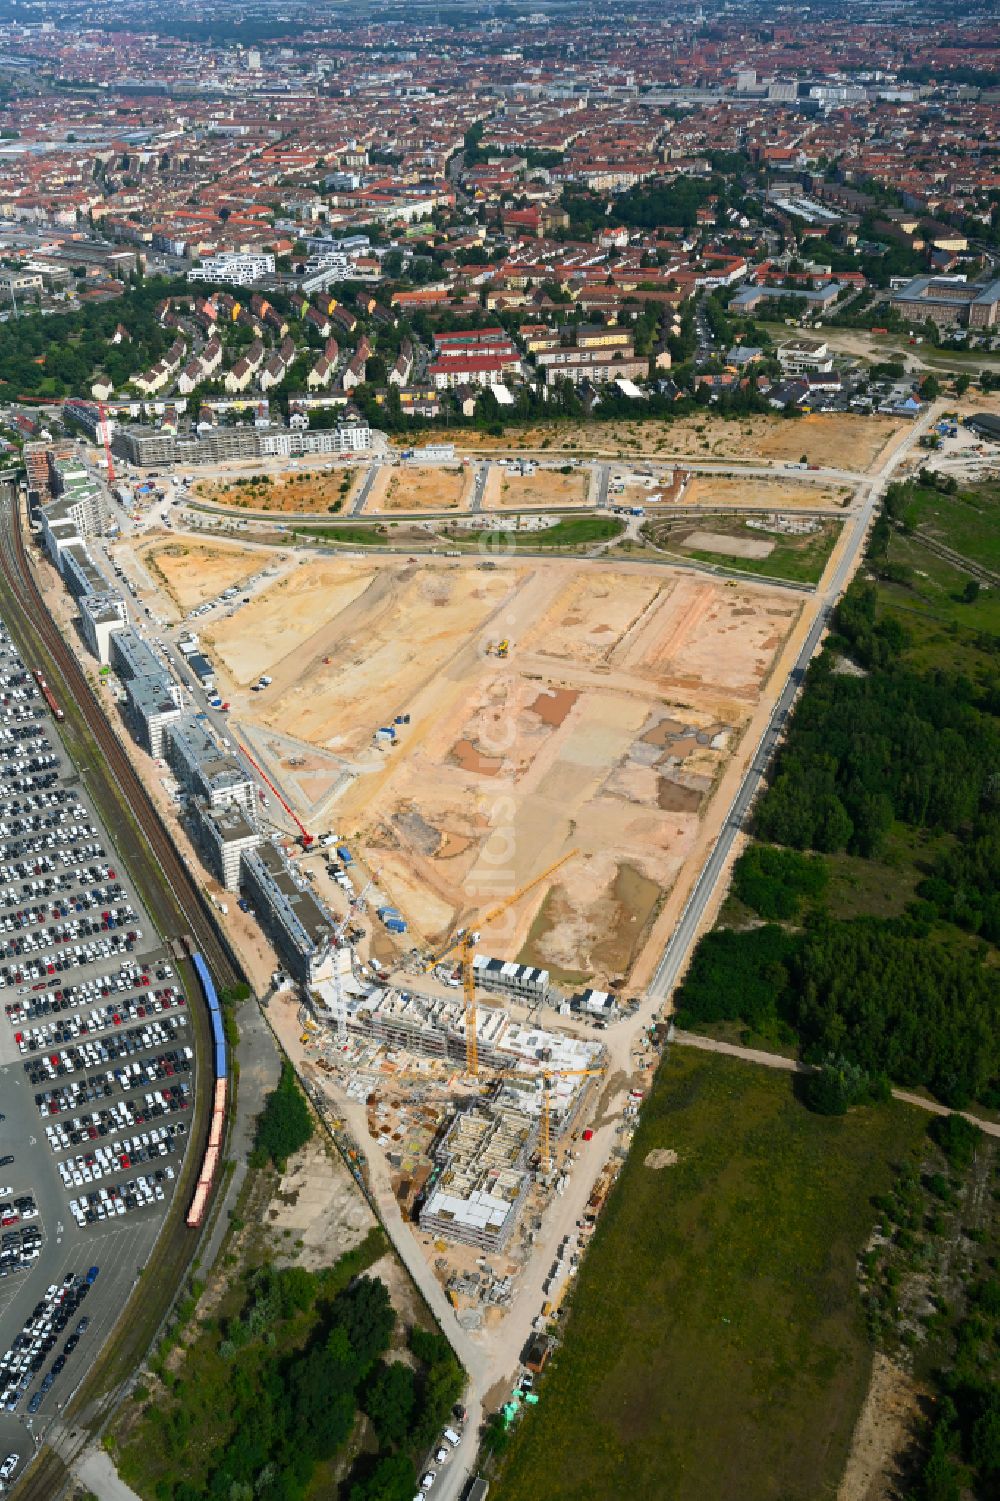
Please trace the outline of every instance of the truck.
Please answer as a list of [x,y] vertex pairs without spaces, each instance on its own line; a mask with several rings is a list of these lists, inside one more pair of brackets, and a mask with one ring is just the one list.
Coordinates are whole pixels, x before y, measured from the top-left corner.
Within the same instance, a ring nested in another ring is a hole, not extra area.
[[208,699],[210,706],[216,709],[221,709],[223,701],[219,695],[215,694]]
[[344,866],[349,866],[353,864],[353,858],[346,844],[339,844],[337,848],[336,852]]

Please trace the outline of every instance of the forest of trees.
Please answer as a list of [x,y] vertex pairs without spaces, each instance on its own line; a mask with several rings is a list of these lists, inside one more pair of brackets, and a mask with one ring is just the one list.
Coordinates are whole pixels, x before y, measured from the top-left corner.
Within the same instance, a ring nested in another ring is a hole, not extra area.
[[[390,1357],[397,1319],[384,1282],[363,1274],[344,1285],[341,1266],[314,1273],[296,1265],[278,1269],[266,1264],[248,1276],[245,1301],[237,1315],[222,1320],[211,1350],[176,1388],[175,1400],[145,1409],[146,1443],[162,1454],[171,1478],[159,1481],[156,1492],[161,1501],[300,1501],[315,1487],[317,1468],[337,1456],[357,1434],[362,1414],[370,1423],[375,1443],[366,1442],[342,1491],[346,1501],[410,1501],[418,1485],[415,1466],[448,1419],[463,1386],[463,1374],[444,1336],[413,1327],[407,1331],[408,1357]],[[175,1461],[189,1443],[198,1451],[198,1466],[207,1458],[197,1436],[205,1418],[214,1431],[220,1423],[225,1435],[209,1450],[205,1478],[196,1482],[191,1467]]]
[[[844,849],[869,857],[877,854],[894,820],[933,831],[963,832],[995,796],[994,781],[1000,758],[1000,730],[995,692],[978,688],[964,675],[914,670],[902,657],[906,634],[893,618],[876,619],[876,585],[854,585],[837,613],[833,642],[810,670],[807,689],[795,713],[774,779],[757,812],[756,831],[762,838],[797,848],[831,852]],[[838,650],[844,650],[867,671],[863,677],[836,671]]]
[[[94,376],[103,370],[116,388],[125,384],[134,373],[147,368],[164,354],[175,336],[172,330],[161,327],[155,315],[155,307],[165,296],[178,293],[178,282],[157,278],[127,289],[122,297],[105,302],[86,304],[67,312],[44,317],[26,308],[19,319],[0,324],[0,390],[5,400],[36,396],[58,398],[66,395],[89,396]],[[119,322],[128,329],[131,341],[116,345],[109,342]]]
[[281,1169],[289,1157],[309,1140],[313,1133],[313,1125],[306,1100],[298,1086],[292,1064],[283,1060],[278,1086],[267,1095],[264,1107],[258,1119],[255,1138],[254,1161],[260,1167],[269,1160]]
[[[953,1108],[975,1100],[1000,1104],[1000,974],[986,945],[1000,940],[1000,696],[995,674],[977,682],[962,672],[922,669],[908,656],[909,636],[894,617],[879,612],[877,583],[854,584],[837,611],[828,645],[813,665],[754,824],[761,843],[751,845],[734,868],[733,894],[766,923],[746,930],[721,928],[703,938],[677,1000],[681,1024],[736,1021],[819,1064],[837,1060],[828,1081],[834,1096],[848,1067],[907,1086],[926,1086]],[[901,825],[935,838],[914,897],[899,918],[831,918],[824,900],[828,879],[823,853],[878,859],[892,830]],[[872,534],[869,561],[877,566],[898,507],[894,496]],[[976,934],[987,943],[971,946],[956,929]],[[846,657],[855,669],[838,670]]]

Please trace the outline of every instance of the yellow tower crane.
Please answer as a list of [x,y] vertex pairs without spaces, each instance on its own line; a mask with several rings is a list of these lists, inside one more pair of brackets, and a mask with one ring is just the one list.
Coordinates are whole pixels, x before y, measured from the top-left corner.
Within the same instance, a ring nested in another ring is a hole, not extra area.
[[543,1092],[539,1152],[542,1167],[547,1173],[552,1163],[550,1127],[551,1109],[551,1085],[553,1079],[560,1078],[602,1076],[606,1073],[606,1066],[592,1068],[572,1069],[542,1069],[536,1072],[520,1071],[500,1071],[491,1077],[497,1082],[513,1079],[522,1079],[537,1082],[539,1076],[543,1082]]
[[[429,971],[457,949],[460,953],[464,998],[464,1021],[467,1074],[476,1079],[479,1073],[476,1022],[476,1004],[473,962],[475,946],[479,939],[479,932],[470,926],[459,930],[455,937],[426,964],[425,972]],[[526,894],[579,853],[574,849],[561,857],[479,919],[483,927],[500,916]]]
[[551,1167],[550,1120],[551,1081],[555,1078],[602,1076],[607,1070],[602,1068],[551,1070],[543,1071],[544,1088],[540,1138],[540,1157],[543,1170],[547,1173]]

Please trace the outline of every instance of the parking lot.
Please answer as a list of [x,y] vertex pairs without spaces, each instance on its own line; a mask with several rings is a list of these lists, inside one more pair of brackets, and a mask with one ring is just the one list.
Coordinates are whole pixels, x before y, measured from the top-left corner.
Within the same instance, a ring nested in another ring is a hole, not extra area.
[[19,1463],[1,1483],[8,1489],[93,1362],[141,1273],[171,1198],[187,1143],[194,1084],[194,1052],[186,1002],[171,957],[165,952],[76,771],[62,748],[50,707],[0,624],[0,1049],[0,1458],[17,1453]]

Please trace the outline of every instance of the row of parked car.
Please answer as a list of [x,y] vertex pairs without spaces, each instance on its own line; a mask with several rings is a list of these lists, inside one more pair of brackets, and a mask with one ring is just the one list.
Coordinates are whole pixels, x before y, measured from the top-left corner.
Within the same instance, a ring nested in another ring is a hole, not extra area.
[[[0,906],[6,906],[7,910],[0,919],[0,929],[7,932],[40,925],[50,918],[54,921],[106,906],[110,909],[125,896],[124,890],[120,883],[95,888],[89,892],[85,890],[68,895],[54,895],[36,898],[40,905],[19,908],[12,903],[4,903],[0,892]],[[14,903],[20,899],[15,896]]]
[[0,1234],[0,1277],[27,1270],[31,1267],[40,1254],[42,1245],[42,1232],[39,1226],[29,1224],[5,1229]]
[[69,1207],[80,1228],[85,1227],[147,1207],[157,1202],[163,1202],[170,1184],[175,1178],[174,1168],[168,1166],[115,1185],[103,1186],[69,1202]]
[[[61,1284],[52,1284],[38,1303],[7,1351],[0,1359],[0,1403],[9,1412],[15,1411],[54,1348],[76,1314],[99,1274],[99,1267],[94,1265],[84,1276],[69,1272]],[[52,1387],[89,1324],[85,1316],[78,1323],[29,1404],[29,1412],[36,1413],[46,1392]]]
[[53,1151],[66,1150],[70,1145],[77,1146],[139,1126],[144,1126],[162,1117],[190,1107],[191,1087],[184,1081],[163,1090],[147,1093],[141,1098],[126,1099],[94,1112],[87,1112],[64,1123],[47,1124],[46,1133]]
[[[165,1014],[185,1006],[185,996],[178,986],[158,988],[151,993],[141,991],[136,995],[123,1001],[111,1001],[102,1006],[93,1007],[88,1014],[80,1011],[64,1016],[61,1020],[50,1022],[15,1033],[15,1040],[22,1055],[44,1050],[83,1037],[103,1035],[132,1021]],[[97,992],[103,995],[107,986]]]
[[102,932],[114,931],[135,920],[136,914],[130,903],[123,902],[92,917],[73,917],[41,927],[22,931],[0,943],[0,959],[10,959],[48,947],[77,943],[84,939],[95,937]]
[[49,952],[24,961],[0,967],[0,979],[6,987],[35,982],[44,983],[57,974],[104,961],[114,956],[133,951],[142,934],[142,929],[134,929],[127,932],[120,930],[101,939],[55,952]]
[[23,1066],[31,1084],[43,1083],[68,1076],[82,1070],[100,1067],[119,1059],[177,1042],[186,1025],[186,1013],[180,1012],[173,1017],[150,1018],[138,1026],[95,1038],[87,1038],[63,1048],[28,1059]]
[[[97,1005],[103,1000],[109,1002],[105,1012],[112,1015],[131,1003],[126,992],[148,991],[151,986],[150,965],[128,960],[117,969],[52,988],[42,985],[29,992],[27,987],[20,987],[21,999],[6,1005],[6,1012],[12,1026],[72,1011],[82,1006]],[[173,978],[173,970],[169,965],[161,964],[155,971],[157,979]],[[137,995],[136,1002],[155,1012],[166,1008],[150,1003],[147,997]],[[156,991],[153,998],[163,1000],[162,992]],[[114,1000],[117,996],[126,997],[123,1001]]]
[[80,1105],[111,1097],[116,1090],[126,1093],[189,1071],[193,1065],[193,1050],[187,1047],[173,1049],[82,1080],[73,1080],[55,1089],[36,1093],[35,1100],[40,1116],[44,1119],[76,1108]]
[[109,1146],[99,1145],[92,1151],[59,1161],[57,1166],[65,1187],[71,1190],[92,1182],[100,1182],[106,1177],[140,1163],[172,1154],[176,1146],[183,1146],[184,1127],[167,1126],[153,1129]]

